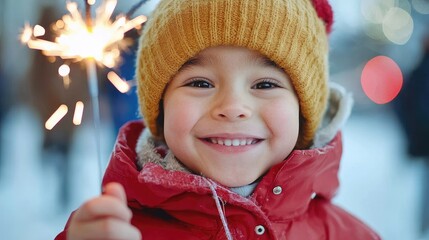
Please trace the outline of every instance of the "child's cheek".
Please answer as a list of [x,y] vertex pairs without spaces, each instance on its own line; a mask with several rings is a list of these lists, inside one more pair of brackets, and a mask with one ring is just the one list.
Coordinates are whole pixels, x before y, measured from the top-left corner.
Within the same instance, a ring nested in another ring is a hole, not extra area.
[[297,101],[287,101],[283,100],[272,101],[269,107],[263,109],[262,116],[267,126],[271,131],[274,137],[279,137],[282,143],[289,145],[294,143],[298,137],[299,129],[299,107]]
[[190,134],[193,127],[198,119],[198,114],[200,107],[195,103],[199,103],[188,98],[184,97],[176,97],[170,99],[166,104],[164,108],[164,125],[165,133],[173,136],[182,138]]

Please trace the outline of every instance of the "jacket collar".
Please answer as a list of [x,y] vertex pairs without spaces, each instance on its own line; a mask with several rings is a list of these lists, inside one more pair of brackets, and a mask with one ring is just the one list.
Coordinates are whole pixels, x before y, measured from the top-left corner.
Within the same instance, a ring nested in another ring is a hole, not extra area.
[[[250,198],[245,198],[220,185],[215,185],[216,194],[224,201],[251,211],[260,216],[266,216],[271,219],[289,219],[300,215],[307,209],[308,205],[315,193],[318,197],[331,199],[337,190],[338,184],[337,174],[342,150],[341,141],[341,135],[337,134],[335,138],[323,148],[304,150],[294,150],[287,159],[275,166],[263,177]],[[133,150],[143,126],[142,122],[131,122],[121,129],[117,143],[104,177],[103,184],[114,181],[124,185],[130,205],[137,208],[144,207],[159,208],[174,212],[185,209],[218,216],[212,197],[212,193],[206,179],[200,176],[181,171],[168,170],[155,163],[148,163],[139,171],[136,164],[136,154]],[[281,187],[281,193],[276,195],[273,190]]]

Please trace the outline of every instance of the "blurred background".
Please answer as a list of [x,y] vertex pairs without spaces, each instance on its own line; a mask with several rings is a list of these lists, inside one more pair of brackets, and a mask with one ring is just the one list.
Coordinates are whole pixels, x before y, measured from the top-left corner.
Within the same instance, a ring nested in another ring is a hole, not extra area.
[[[335,15],[335,21],[330,39],[331,43],[330,68],[332,81],[340,83],[353,93],[355,104],[352,114],[344,129],[344,152],[340,173],[341,185],[335,202],[363,220],[378,232],[385,240],[429,240],[429,15],[429,0],[331,0]],[[19,40],[26,24],[33,26],[38,24],[46,28],[45,40],[52,39],[50,25],[67,13],[65,0],[0,0],[0,207],[0,238],[10,240],[33,239],[37,240],[53,239],[63,228],[70,213],[84,201],[99,194],[100,178],[96,147],[96,138],[84,66],[80,62],[66,61],[70,68],[67,78],[71,80],[70,87],[64,88],[66,77],[59,76],[58,69],[65,61],[44,56],[39,51],[30,49]],[[105,168],[120,125],[129,120],[138,118],[135,87],[124,93],[119,92],[106,77],[108,70],[100,67],[98,73],[100,96],[100,124],[101,168]],[[139,31],[132,30],[126,34],[129,49],[121,52],[122,62],[111,69],[133,86],[135,45],[133,41],[138,37]],[[62,103],[71,109],[58,124],[48,131],[44,124]],[[72,109],[77,101],[84,103],[82,123],[78,126],[72,123]],[[119,0],[114,14],[129,11],[138,0]],[[136,11],[134,16],[142,14],[149,16],[158,0],[151,0]],[[84,9],[84,1],[78,1],[79,9]],[[377,57],[384,61],[372,61]],[[368,84],[370,78],[375,85]]]

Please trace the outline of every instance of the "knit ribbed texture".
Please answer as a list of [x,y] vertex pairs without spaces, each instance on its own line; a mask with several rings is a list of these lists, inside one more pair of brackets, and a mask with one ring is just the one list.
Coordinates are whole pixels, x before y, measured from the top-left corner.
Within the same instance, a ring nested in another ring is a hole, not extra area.
[[[328,39],[326,29],[330,29],[332,21],[332,12],[327,11],[330,7],[326,0],[173,0],[161,0],[160,4],[148,21],[141,37],[137,65],[138,94],[141,112],[147,125],[154,136],[162,137],[162,126],[157,126],[157,120],[159,113],[159,105],[164,89],[169,81],[186,61],[197,54],[205,48],[222,45],[240,46],[255,50],[268,57],[282,67],[290,77],[299,99],[300,111],[303,120],[297,145],[301,149],[309,147],[322,118],[327,102],[328,90],[327,86],[328,70]],[[316,2],[321,10],[317,13],[313,6]]]

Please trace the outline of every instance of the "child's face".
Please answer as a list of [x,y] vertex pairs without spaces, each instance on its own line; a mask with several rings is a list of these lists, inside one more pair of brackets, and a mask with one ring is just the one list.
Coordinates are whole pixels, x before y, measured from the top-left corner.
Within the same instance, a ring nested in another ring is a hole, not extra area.
[[221,46],[206,49],[186,63],[168,85],[163,99],[164,109],[164,134],[166,142],[170,149],[181,162],[194,172],[210,178],[226,186],[232,187],[250,184],[264,174],[271,166],[284,160],[294,148],[298,137],[299,127],[299,106],[297,96],[286,73],[266,58],[260,54],[242,47]]

